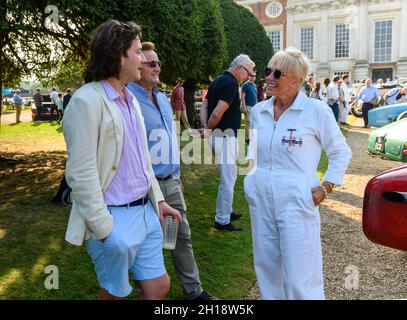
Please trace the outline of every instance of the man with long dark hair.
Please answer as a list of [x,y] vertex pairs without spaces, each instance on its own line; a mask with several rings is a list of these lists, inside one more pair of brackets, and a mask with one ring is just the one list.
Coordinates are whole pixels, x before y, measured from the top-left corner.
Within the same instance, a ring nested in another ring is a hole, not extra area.
[[63,127],[68,153],[66,179],[72,190],[72,208],[65,240],[79,246],[85,239],[88,252],[94,263],[101,290],[100,295],[102,299],[114,299],[126,297],[132,290],[129,280],[129,270],[135,280],[139,281],[141,299],[163,299],[169,288],[169,278],[165,270],[162,249],[162,230],[160,224],[164,215],[171,215],[182,222],[180,213],[166,204],[152,168],[139,103],[127,89],[126,83],[140,79],[141,64],[145,60],[140,41],[141,31],[138,25],[131,22],[123,23],[112,20],[102,24],[94,31],[90,47],[90,59],[85,72],[85,85],[78,89],[72,97],[66,110],[63,120]]

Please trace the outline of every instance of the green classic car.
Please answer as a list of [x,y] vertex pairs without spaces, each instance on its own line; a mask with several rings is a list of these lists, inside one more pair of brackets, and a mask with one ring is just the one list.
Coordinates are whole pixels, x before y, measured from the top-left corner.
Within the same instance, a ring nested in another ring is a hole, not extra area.
[[387,159],[404,162],[407,162],[407,118],[392,123],[382,127],[372,132],[369,138],[368,143],[368,151],[370,155]]

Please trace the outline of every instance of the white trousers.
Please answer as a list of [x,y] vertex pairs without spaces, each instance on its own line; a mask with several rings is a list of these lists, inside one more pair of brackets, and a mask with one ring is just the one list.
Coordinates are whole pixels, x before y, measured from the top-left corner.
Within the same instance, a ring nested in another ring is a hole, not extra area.
[[349,114],[350,106],[349,107],[349,102],[344,101],[346,102],[344,102],[344,107],[342,111],[342,113],[340,119],[341,122],[345,123]]
[[255,174],[246,176],[244,183],[245,192],[249,205],[252,227],[254,266],[262,299],[271,300],[324,300],[321,241],[320,243],[320,221],[318,209],[313,205],[310,188],[302,177],[290,177],[286,174],[268,176],[266,172],[257,171]]
[[230,215],[233,211],[234,188],[237,177],[237,167],[236,163],[238,151],[237,139],[234,136],[220,137],[213,136],[208,138],[215,156],[215,162],[217,165],[220,175],[220,180],[217,197],[216,208],[216,214],[215,221],[220,224],[224,225],[230,223]]

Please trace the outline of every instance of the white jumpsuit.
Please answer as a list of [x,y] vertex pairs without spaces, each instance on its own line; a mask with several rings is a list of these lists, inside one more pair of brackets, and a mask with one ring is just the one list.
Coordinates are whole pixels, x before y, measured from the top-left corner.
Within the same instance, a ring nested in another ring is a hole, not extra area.
[[251,215],[254,259],[254,265],[262,299],[324,299],[322,260],[319,211],[313,202],[311,188],[320,185],[317,169],[322,149],[324,149],[329,159],[329,165],[323,180],[337,184],[341,184],[351,156],[351,152],[335,120],[332,110],[323,102],[308,97],[300,91],[292,106],[283,113],[278,121],[274,121],[273,98],[259,103],[252,109],[251,120],[252,135],[248,159],[255,159],[255,169],[245,178],[244,187]]

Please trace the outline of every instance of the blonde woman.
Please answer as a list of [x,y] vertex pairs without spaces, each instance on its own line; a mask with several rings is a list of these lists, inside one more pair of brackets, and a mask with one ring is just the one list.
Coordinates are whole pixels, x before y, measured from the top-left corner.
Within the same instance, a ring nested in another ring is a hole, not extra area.
[[[258,103],[252,110],[252,138],[249,145],[249,157],[252,170],[243,183],[251,215],[254,258],[254,265],[262,299],[324,299],[321,241],[320,236],[320,220],[318,206],[332,191],[335,185],[340,185],[351,156],[351,152],[336,122],[332,112],[324,102],[309,98],[300,90],[309,68],[309,61],[302,52],[292,48],[276,53],[270,61],[265,71],[267,87],[273,97],[269,100]],[[329,158],[328,168],[321,184],[316,171],[323,149]]]

